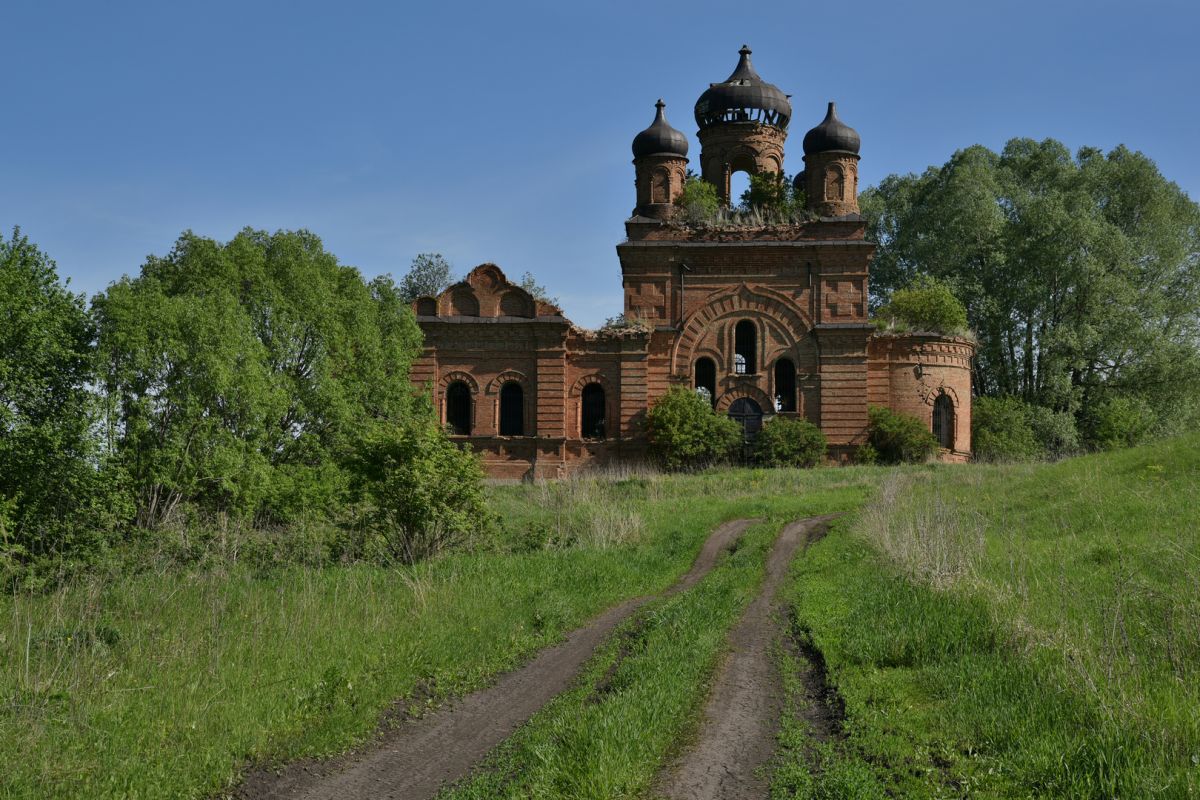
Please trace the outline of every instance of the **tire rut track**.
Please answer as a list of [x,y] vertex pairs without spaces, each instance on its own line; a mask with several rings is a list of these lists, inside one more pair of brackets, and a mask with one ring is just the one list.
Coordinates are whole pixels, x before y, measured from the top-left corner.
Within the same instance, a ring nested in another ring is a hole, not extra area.
[[785,707],[782,680],[771,649],[782,633],[775,597],[798,550],[823,536],[835,514],[792,522],[779,534],[768,559],[765,579],[758,596],[753,600],[729,634],[730,654],[720,668],[704,710],[697,741],[660,774],[653,796],[677,800],[737,800],[767,797],[768,788],[761,769],[774,754],[779,723]]
[[490,750],[503,741],[553,698],[570,687],[600,644],[632,613],[656,597],[670,596],[694,587],[715,565],[719,558],[755,520],[738,520],[722,524],[708,537],[689,571],[662,594],[633,598],[616,605],[570,633],[563,642],[541,651],[526,665],[499,677],[492,685],[451,702],[429,714],[384,731],[375,742],[362,751],[327,760],[301,760],[277,770],[262,768],[253,770],[232,795],[242,800],[352,798],[403,798],[409,800],[432,797],[444,785],[464,777]]

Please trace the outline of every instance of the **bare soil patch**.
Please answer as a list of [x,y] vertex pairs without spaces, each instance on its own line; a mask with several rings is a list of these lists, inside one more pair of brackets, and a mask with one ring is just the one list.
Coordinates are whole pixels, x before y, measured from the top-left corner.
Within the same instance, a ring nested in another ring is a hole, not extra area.
[[[464,777],[474,765],[554,697],[570,686],[597,647],[620,623],[652,597],[639,597],[620,603],[569,634],[564,642],[546,649],[521,668],[500,677],[492,686],[464,697],[422,717],[384,728],[376,742],[362,751],[326,761],[306,760],[277,769],[260,768],[250,773],[233,795],[244,800],[263,800],[278,798],[403,798],[407,800],[432,797],[442,785]],[[753,521],[739,520],[723,524],[708,538],[688,573],[663,594],[672,594],[691,588],[711,570],[721,555]]]
[[775,751],[775,740],[784,706],[782,681],[771,648],[781,633],[776,595],[798,550],[825,534],[831,515],[793,522],[780,533],[769,557],[762,589],[729,635],[730,654],[720,669],[706,705],[697,742],[661,774],[654,794],[674,800],[764,798],[769,790],[761,768]]

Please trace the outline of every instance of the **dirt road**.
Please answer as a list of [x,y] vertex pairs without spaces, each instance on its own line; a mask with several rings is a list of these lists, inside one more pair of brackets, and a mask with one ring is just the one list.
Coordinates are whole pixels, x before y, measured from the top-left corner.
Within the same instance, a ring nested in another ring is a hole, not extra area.
[[767,798],[768,789],[765,777],[757,773],[774,752],[779,721],[784,708],[782,683],[772,649],[774,642],[783,640],[783,623],[774,598],[798,549],[823,535],[832,517],[815,517],[790,524],[780,533],[769,557],[763,587],[729,635],[730,654],[720,670],[705,709],[698,742],[661,774],[654,795],[672,800],[734,800]]
[[[568,635],[564,642],[541,652],[525,666],[500,677],[496,683],[416,720],[408,721],[383,734],[377,742],[362,752],[323,762],[308,761],[290,765],[281,771],[259,770],[250,774],[234,795],[245,800],[265,800],[269,798],[339,798],[401,798],[408,800],[432,797],[442,785],[461,778],[488,753],[554,697],[569,687],[600,643],[635,610],[653,598],[643,597],[624,601]],[[672,594],[692,587],[712,569],[722,551],[731,546],[752,521],[740,520],[722,524],[706,541],[689,572],[664,594]]]

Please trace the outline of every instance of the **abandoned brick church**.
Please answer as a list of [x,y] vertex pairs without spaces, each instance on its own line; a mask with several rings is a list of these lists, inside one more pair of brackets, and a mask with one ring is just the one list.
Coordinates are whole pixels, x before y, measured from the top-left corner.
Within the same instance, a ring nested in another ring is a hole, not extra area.
[[[684,224],[676,211],[688,164],[688,138],[667,123],[660,100],[653,123],[632,140],[637,205],[626,224],[627,239],[616,247],[623,275],[625,317],[638,325],[589,332],[572,324],[558,307],[536,299],[510,282],[496,265],[482,264],[439,296],[416,299],[414,309],[425,336],[424,352],[411,371],[414,383],[431,386],[445,425],[480,452],[492,477],[560,477],[584,466],[642,458],[646,445],[642,424],[648,408],[674,384],[704,389],[717,411],[737,417],[750,436],[771,414],[801,416],[818,425],[827,437],[831,461],[846,462],[865,440],[869,406],[880,405],[918,416],[935,432],[947,461],[969,458],[972,342],[933,333],[878,333],[867,317],[867,281],[873,251],[856,201],[860,136],[838,118],[832,102],[823,120],[803,137],[804,167],[795,180],[806,195],[811,220],[794,224],[724,227]],[[696,103],[701,174],[728,204],[732,173],[784,172],[784,147],[793,110],[787,94],[758,76],[745,46],[732,76],[707,88]]]

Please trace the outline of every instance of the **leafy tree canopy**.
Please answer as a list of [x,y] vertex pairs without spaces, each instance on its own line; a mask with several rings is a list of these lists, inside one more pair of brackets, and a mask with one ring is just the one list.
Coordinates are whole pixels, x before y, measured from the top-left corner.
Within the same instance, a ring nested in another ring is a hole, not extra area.
[[92,341],[95,329],[82,297],[72,294],[59,281],[54,263],[15,228],[9,240],[0,239],[0,559],[20,560],[98,545],[99,518],[119,511],[119,501],[110,497],[98,476],[102,453],[93,430],[98,408],[87,386],[92,378]]
[[411,302],[419,297],[436,297],[453,283],[452,267],[440,253],[421,253],[414,258],[408,272],[401,280],[399,287],[400,296],[407,302]]
[[1121,146],[1106,154],[1091,147],[1074,154],[1058,141],[1014,139],[998,154],[978,145],[958,152],[945,164],[918,175],[893,175],[859,197],[872,239],[880,245],[872,269],[872,306],[878,308],[922,273],[945,282],[965,304],[968,322],[979,338],[975,386],[982,395],[1007,395],[1083,417],[1108,395],[1137,396],[1149,406],[1160,433],[1187,426],[1197,419],[1200,376],[1200,209],[1145,156]]
[[419,347],[420,332],[398,288],[386,277],[367,283],[356,269],[338,263],[315,235],[304,231],[269,233],[247,229],[225,244],[186,232],[166,257],[149,257],[138,278],[122,278],[94,301],[100,324],[99,352],[118,455],[134,490],[140,523],[155,526],[188,506],[208,514],[225,513],[258,521],[285,521],[309,510],[332,510],[346,482],[344,466],[360,440],[378,423],[402,418],[410,405],[408,368]]

